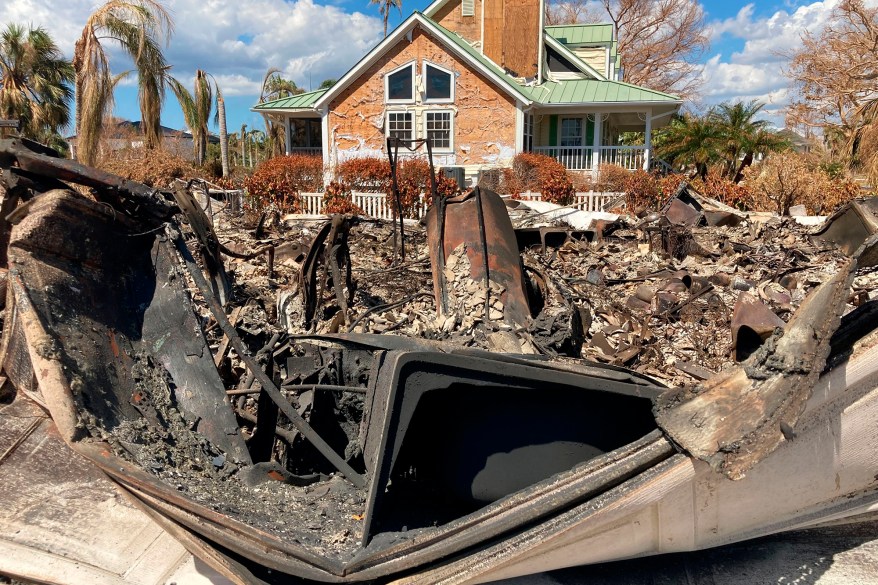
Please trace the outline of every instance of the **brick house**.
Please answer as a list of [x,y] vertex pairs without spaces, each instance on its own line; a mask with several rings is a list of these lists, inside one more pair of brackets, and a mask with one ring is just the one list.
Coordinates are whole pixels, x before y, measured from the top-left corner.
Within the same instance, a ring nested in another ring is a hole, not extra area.
[[[621,71],[612,24],[543,26],[544,0],[437,0],[422,13],[415,11],[330,88],[259,104],[252,109],[285,123],[287,152],[321,154],[330,172],[342,160],[362,156],[386,156],[386,137],[430,138],[436,165],[463,167],[469,178],[481,170],[508,166],[514,154],[536,151],[554,157],[571,170],[594,172],[600,163],[609,162],[631,169],[651,167],[651,131],[668,123],[682,103],[679,97],[620,82]],[[621,145],[622,133],[640,133],[642,145]]]

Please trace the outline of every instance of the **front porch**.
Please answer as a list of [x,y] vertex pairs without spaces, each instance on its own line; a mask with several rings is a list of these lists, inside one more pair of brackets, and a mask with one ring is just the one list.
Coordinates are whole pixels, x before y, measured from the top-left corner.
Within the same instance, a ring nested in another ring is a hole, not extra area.
[[556,159],[569,170],[596,173],[602,164],[613,164],[630,171],[651,169],[652,164],[652,131],[658,125],[665,125],[671,117],[664,110],[658,117],[651,111],[593,111],[587,112],[570,110],[558,113],[547,109],[525,114],[523,134],[523,151],[543,154]]

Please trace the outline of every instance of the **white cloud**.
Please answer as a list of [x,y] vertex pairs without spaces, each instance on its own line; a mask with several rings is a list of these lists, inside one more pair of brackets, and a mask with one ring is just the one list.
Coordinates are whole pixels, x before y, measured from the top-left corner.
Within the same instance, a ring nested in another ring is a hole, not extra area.
[[[170,11],[175,24],[175,32],[165,52],[172,74],[182,80],[190,80],[196,69],[202,69],[216,76],[227,95],[257,94],[264,74],[271,67],[279,67],[285,76],[307,89],[310,81],[315,86],[328,77],[339,77],[381,39],[382,20],[356,12],[347,12],[340,6],[314,4],[313,0],[253,0],[243,3],[233,0],[166,0],[165,4]],[[89,14],[99,5],[95,0],[16,0],[4,8],[4,21],[39,25],[48,30],[64,53],[70,57],[75,43]],[[116,73],[131,67],[130,63],[114,51],[111,55],[111,66]]]

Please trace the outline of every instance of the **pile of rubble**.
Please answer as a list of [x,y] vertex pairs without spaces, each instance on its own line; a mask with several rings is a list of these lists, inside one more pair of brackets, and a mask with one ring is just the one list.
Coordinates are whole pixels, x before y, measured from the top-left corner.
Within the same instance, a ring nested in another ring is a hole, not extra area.
[[[475,578],[514,546],[522,554],[584,524],[611,521],[591,512],[626,507],[656,518],[635,495],[673,467],[685,481],[713,486],[719,475],[738,480],[783,445],[799,460],[812,454],[805,442],[789,446],[796,433],[831,428],[814,420],[875,391],[846,392],[849,382],[831,384],[818,399],[835,401],[832,408],[805,410],[822,371],[847,375],[839,365],[850,358],[852,372],[870,376],[876,325],[878,233],[874,201],[855,202],[814,229],[795,219],[739,213],[684,187],[660,210],[639,219],[508,199],[478,188],[454,198],[439,198],[423,222],[386,222],[353,216],[240,214],[234,202],[213,200],[192,182],[161,192],[61,159],[26,141],[0,141],[3,199],[0,248],[10,267],[0,360],[9,382],[0,400],[44,406],[65,443],[123,487],[191,549],[233,576],[275,581],[271,571],[319,581],[436,582],[462,562]],[[845,505],[873,506],[873,470],[860,460],[873,451],[859,448],[823,462],[835,475],[836,491],[778,505],[764,483],[772,474],[755,474],[754,492],[775,512],[749,526],[729,522],[729,538],[752,536],[755,527],[836,514],[835,499],[846,494]],[[647,542],[642,549],[603,551],[581,562],[662,550]],[[679,483],[661,488],[672,506],[696,488]],[[715,544],[708,533],[690,546]],[[680,521],[678,537],[691,529]]]
[[[443,277],[451,284],[452,307],[440,316],[432,289],[429,248],[423,225],[408,225],[405,243],[413,260],[404,264],[394,263],[392,224],[351,217],[348,244],[352,278],[345,286],[349,315],[342,322],[338,303],[329,289],[320,311],[310,323],[288,308],[300,291],[301,250],[307,250],[321,219],[291,215],[261,227],[260,237],[254,237],[254,227],[236,217],[216,216],[218,237],[235,250],[252,250],[268,244],[299,250],[300,258],[277,256],[270,274],[267,255],[248,260],[230,259],[230,269],[242,290],[231,303],[244,306],[245,315],[259,313],[245,328],[292,334],[349,332],[389,334],[454,343],[461,346],[520,353],[538,353],[553,358],[583,358],[630,368],[676,386],[703,379],[750,354],[754,342],[747,335],[765,338],[777,327],[782,327],[809,292],[836,272],[847,256],[833,245],[811,238],[812,229],[788,217],[757,215],[743,217],[735,226],[694,225],[675,230],[687,241],[685,252],[675,251],[679,244],[663,245],[672,229],[662,228],[659,216],[642,220],[621,215],[593,230],[577,230],[562,219],[546,220],[544,215],[516,201],[511,212],[514,226],[551,228],[563,236],[545,246],[519,238],[528,291],[539,298],[530,322],[511,326],[504,319],[501,284],[491,281],[488,295],[484,283],[473,280],[465,244],[461,244],[446,258]],[[872,272],[864,272],[855,282],[850,308],[875,298],[877,280]],[[269,318],[276,309],[280,319]]]

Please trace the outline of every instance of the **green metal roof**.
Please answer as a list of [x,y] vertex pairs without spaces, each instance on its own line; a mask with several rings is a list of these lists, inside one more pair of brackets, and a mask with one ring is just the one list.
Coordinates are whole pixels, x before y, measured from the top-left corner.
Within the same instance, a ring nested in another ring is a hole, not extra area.
[[252,109],[257,111],[268,110],[308,109],[312,107],[315,102],[326,93],[327,89],[321,89],[284,98],[280,98],[269,102],[258,104]]
[[566,25],[546,26],[545,31],[555,39],[567,45],[608,43],[613,41],[613,24],[578,24],[576,25]]
[[546,82],[538,86],[520,86],[536,102],[544,104],[614,103],[627,102],[675,102],[680,101],[679,97],[621,82],[587,79],[577,79],[554,82]]

